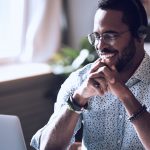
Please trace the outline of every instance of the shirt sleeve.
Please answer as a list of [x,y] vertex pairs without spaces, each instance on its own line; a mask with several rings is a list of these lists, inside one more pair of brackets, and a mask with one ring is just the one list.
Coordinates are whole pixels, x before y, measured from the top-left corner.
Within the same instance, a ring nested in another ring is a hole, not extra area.
[[[40,139],[43,131],[55,122],[58,117],[60,116],[63,109],[66,109],[67,105],[67,103],[66,102],[69,97],[81,83],[81,78],[79,74],[79,71],[76,71],[71,74],[62,85],[57,96],[57,100],[55,104],[54,105],[54,112],[50,118],[47,124],[42,128],[38,130],[32,138],[31,141],[30,145],[36,149],[37,150],[39,150],[40,146]],[[73,136],[70,142],[70,144],[74,142],[75,140],[75,135],[77,131],[81,128],[82,114],[79,118],[78,122],[74,131],[74,132]]]

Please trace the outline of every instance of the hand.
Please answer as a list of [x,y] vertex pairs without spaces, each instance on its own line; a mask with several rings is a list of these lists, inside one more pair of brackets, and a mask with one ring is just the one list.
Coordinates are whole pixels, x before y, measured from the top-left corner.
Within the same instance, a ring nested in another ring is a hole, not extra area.
[[118,97],[120,100],[124,99],[125,96],[131,93],[127,87],[126,87],[121,78],[120,75],[114,66],[109,67],[107,66],[98,59],[93,65],[86,80],[83,83],[75,92],[73,97],[78,100],[80,104],[84,104],[87,103],[88,99],[92,96],[100,95],[101,96],[108,92],[110,92],[114,95]]
[[98,95],[102,96],[103,95],[107,92],[108,92],[108,84],[105,78],[105,76],[103,72],[104,67],[107,67],[102,63],[100,62],[94,66],[91,70],[89,76],[89,80],[97,92],[97,96]]
[[[92,96],[99,95],[103,95],[107,90],[107,83],[104,77],[104,75],[100,70],[99,68],[105,65],[103,63],[102,64],[99,58],[96,62],[95,60],[95,62],[91,68],[91,71],[90,69],[89,74],[87,78],[83,83],[74,93],[73,98],[77,100],[80,105],[83,105],[87,103],[88,99]],[[97,77],[93,78],[92,79],[92,74],[95,72],[100,72]]]
[[[104,84],[107,84],[107,91],[104,88],[104,92],[105,90],[106,92],[108,91],[112,93],[112,94],[116,96],[121,100],[123,100],[130,95],[131,95],[131,91],[126,87],[124,82],[123,82],[119,73],[115,67],[116,66],[107,67],[109,66],[103,66],[98,69],[100,71],[95,72],[92,74],[92,78],[95,78],[99,75],[98,74],[102,73],[101,74],[103,73],[103,77],[105,78],[105,82],[107,82]],[[100,83],[101,85],[101,80]]]

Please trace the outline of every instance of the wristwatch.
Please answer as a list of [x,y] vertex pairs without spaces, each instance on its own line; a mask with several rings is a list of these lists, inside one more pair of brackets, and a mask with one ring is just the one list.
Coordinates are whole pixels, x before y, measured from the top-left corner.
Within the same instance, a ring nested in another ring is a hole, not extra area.
[[88,104],[87,102],[84,106],[80,106],[75,100],[72,96],[70,96],[67,101],[67,103],[69,107],[69,109],[79,114],[82,113],[82,112],[85,108],[86,110],[88,106]]

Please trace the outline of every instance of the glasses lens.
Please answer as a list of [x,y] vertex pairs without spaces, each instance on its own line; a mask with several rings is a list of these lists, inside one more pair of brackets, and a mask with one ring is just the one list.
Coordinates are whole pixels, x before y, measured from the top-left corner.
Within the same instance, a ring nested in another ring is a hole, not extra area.
[[112,40],[116,39],[117,35],[118,34],[110,33],[106,33],[104,34],[103,35],[103,39],[105,40],[109,40],[107,41]]
[[114,43],[118,36],[118,34],[114,33],[104,33],[102,37],[103,37],[104,42],[108,44],[112,44],[110,45],[114,44]]
[[113,45],[118,36],[118,34],[116,33],[104,33],[100,36],[98,33],[92,33],[88,35],[88,39],[90,44],[94,46],[97,44],[95,43],[100,41],[98,40],[103,40],[103,42],[107,43],[105,44],[109,44]]

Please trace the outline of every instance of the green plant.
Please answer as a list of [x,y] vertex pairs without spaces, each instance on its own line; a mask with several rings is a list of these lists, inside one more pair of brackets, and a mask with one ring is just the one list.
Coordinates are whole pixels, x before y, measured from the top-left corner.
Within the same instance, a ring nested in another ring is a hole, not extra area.
[[59,52],[55,53],[51,59],[50,64],[52,68],[54,73],[57,74],[69,74],[73,71],[87,64],[93,62],[96,58],[97,60],[97,55],[93,46],[90,45],[87,39],[88,38],[82,38],[80,44],[80,51],[67,46],[62,47]]

